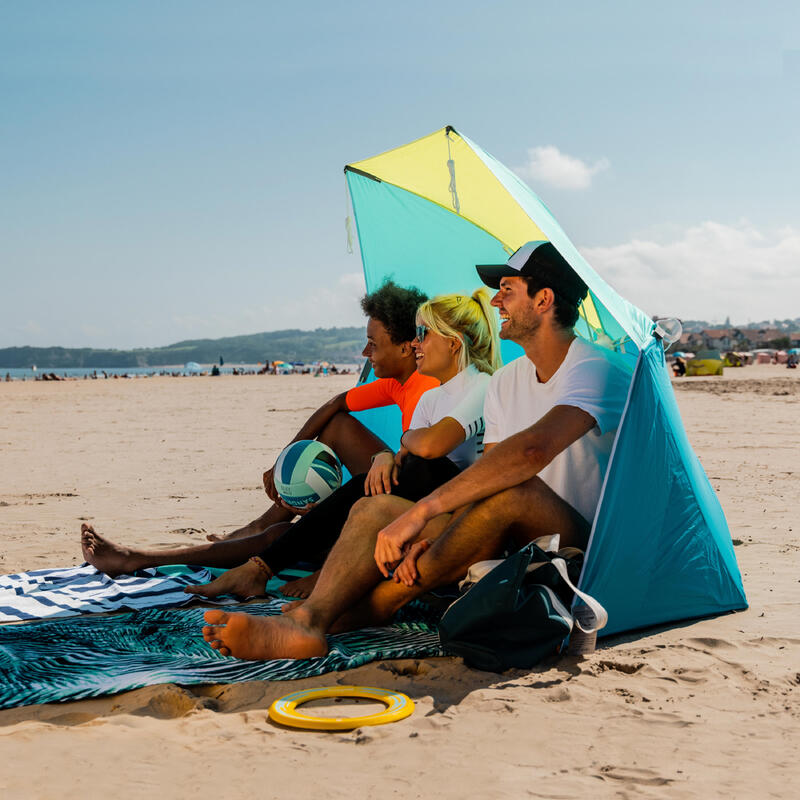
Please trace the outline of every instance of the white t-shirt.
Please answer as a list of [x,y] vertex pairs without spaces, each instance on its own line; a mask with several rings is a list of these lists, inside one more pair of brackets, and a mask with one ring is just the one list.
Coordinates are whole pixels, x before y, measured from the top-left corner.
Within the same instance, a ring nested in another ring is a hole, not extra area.
[[451,417],[459,423],[465,432],[465,440],[447,455],[461,470],[472,464],[483,450],[484,421],[483,416],[484,401],[491,377],[471,365],[443,384],[426,391],[418,402],[410,424],[410,429],[418,429],[432,426],[446,417]]
[[580,408],[592,416],[597,424],[591,430],[555,457],[539,474],[540,478],[589,522],[593,520],[616,432],[626,401],[631,375],[617,354],[577,337],[571,344],[564,360],[554,375],[544,384],[538,380],[535,366],[529,358],[522,356],[500,369],[492,376],[486,398],[484,412],[486,427],[484,439],[486,443],[496,443],[533,425],[555,406],[564,405]]

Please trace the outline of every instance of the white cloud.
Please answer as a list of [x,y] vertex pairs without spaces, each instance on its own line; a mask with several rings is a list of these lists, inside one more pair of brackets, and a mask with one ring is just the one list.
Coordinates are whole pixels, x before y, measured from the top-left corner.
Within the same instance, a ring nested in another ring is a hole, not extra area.
[[27,321],[17,327],[17,330],[24,334],[31,336],[39,336],[44,332],[42,327],[36,320],[28,319]]
[[594,175],[609,168],[611,162],[605,157],[591,165],[576,157],[563,153],[553,145],[528,148],[526,163],[514,169],[522,178],[542,182],[561,189],[585,189],[590,186]]
[[626,298],[650,314],[721,322],[729,315],[733,324],[777,318],[793,318],[800,315],[800,230],[788,227],[764,233],[745,220],[734,226],[708,221],[684,231],[676,238],[666,243],[639,239],[608,247],[582,247],[581,252],[600,275]]

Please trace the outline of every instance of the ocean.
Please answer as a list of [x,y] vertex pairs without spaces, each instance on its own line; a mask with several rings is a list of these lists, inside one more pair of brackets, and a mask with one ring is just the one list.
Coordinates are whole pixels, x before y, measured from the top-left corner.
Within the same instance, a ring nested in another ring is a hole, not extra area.
[[[68,378],[89,379],[96,375],[97,379],[112,378],[116,376],[130,378],[143,378],[156,375],[179,376],[192,376],[204,373],[209,375],[214,364],[199,365],[200,371],[194,368],[189,368],[185,365],[137,367],[91,368],[50,368],[38,367],[35,371],[31,368],[0,368],[0,382],[8,376],[11,380],[30,380],[41,379],[42,375],[54,374],[59,378]],[[226,365],[218,368],[222,375],[232,375],[234,369],[243,374],[253,374],[262,369],[263,365],[250,364]],[[362,365],[352,364],[336,364],[337,371],[347,370],[352,373],[359,373]],[[296,365],[294,370],[298,372],[308,369],[313,372],[316,368],[314,364]]]

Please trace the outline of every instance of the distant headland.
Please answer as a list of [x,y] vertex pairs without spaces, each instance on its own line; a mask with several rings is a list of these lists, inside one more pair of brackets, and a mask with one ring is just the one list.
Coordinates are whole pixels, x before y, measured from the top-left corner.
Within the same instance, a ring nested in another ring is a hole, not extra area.
[[182,364],[192,361],[202,364],[215,363],[221,358],[227,363],[237,364],[242,363],[253,364],[276,360],[309,362],[317,360],[352,363],[359,361],[366,339],[365,327],[337,327],[311,330],[290,329],[215,339],[186,340],[162,347],[127,350],[82,348],[44,347],[18,347],[0,348],[0,368],[27,368],[34,364],[42,368],[96,368],[153,367]]

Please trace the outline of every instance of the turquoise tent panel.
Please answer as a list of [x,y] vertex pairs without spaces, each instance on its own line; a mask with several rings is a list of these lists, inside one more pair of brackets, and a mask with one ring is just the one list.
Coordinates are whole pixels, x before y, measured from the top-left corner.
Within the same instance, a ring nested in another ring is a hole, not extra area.
[[677,620],[746,608],[747,604],[727,525],[718,499],[688,441],[667,372],[661,343],[655,340],[643,351],[633,381],[628,406],[616,440],[581,579],[581,588],[598,599],[609,611],[609,623],[601,635]]
[[347,171],[347,180],[350,189],[368,292],[375,290],[386,277],[393,275],[399,284],[417,286],[430,295],[455,292],[470,293],[482,285],[474,268],[476,263],[504,263],[509,255],[496,238],[450,211],[406,190]]
[[[509,255],[497,239],[461,217],[417,195],[389,184],[349,171],[346,175],[352,199],[367,289],[373,291],[388,277],[393,277],[400,285],[417,287],[429,295],[458,292],[469,294],[482,285],[475,270],[475,263],[504,263]],[[395,450],[399,445],[400,415],[396,407],[359,412],[356,416]],[[512,342],[502,342],[502,358],[506,363],[521,354],[521,348]]]

